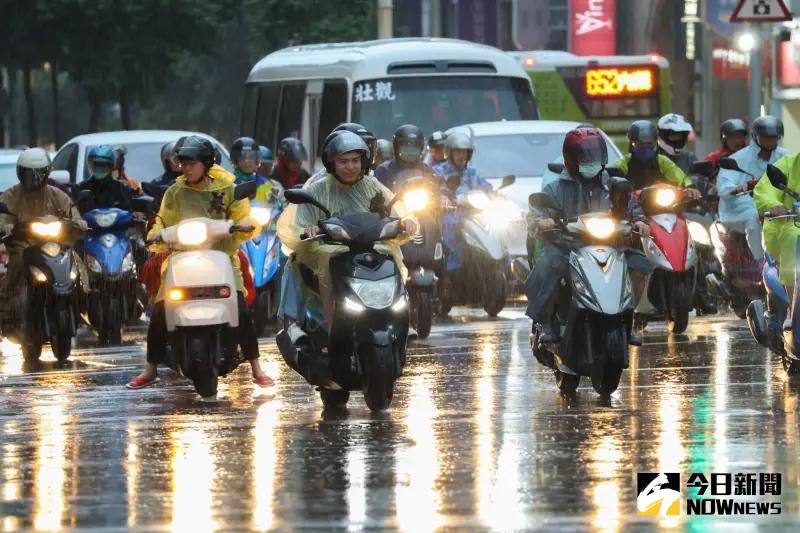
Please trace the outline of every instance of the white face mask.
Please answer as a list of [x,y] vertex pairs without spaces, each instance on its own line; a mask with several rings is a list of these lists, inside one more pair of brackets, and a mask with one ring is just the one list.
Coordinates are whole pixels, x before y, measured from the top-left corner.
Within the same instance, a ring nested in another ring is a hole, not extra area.
[[582,177],[588,179],[594,178],[596,176],[603,170],[603,165],[600,163],[586,163],[584,164],[579,164],[578,167],[579,172]]

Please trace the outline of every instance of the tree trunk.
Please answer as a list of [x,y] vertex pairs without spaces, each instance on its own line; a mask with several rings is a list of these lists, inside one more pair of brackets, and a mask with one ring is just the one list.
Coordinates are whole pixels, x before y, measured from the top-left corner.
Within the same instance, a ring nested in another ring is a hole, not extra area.
[[133,129],[131,115],[130,103],[127,91],[124,87],[120,91],[119,96],[120,114],[122,129],[125,130],[129,130]]
[[61,143],[60,128],[60,111],[59,94],[58,75],[57,64],[54,62],[51,63],[51,84],[53,112],[52,118],[53,122],[53,143],[57,149]]
[[88,132],[91,133],[97,132],[98,128],[101,111],[101,104],[97,98],[90,94],[89,97],[90,112],[89,115]]
[[24,76],[24,94],[26,101],[28,128],[28,146],[37,146],[38,136],[35,111],[35,104],[33,99],[32,82],[32,72],[29,66],[26,65],[23,72]]
[[8,72],[9,111],[6,124],[7,130],[7,145],[10,147],[15,145],[19,137],[17,129],[18,123],[18,117],[15,111],[17,92],[18,69],[12,67]]

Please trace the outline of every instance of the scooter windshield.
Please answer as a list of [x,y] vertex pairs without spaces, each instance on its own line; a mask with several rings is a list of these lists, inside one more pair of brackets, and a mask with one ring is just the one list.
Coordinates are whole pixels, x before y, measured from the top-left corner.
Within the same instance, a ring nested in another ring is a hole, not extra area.
[[[393,222],[392,220],[382,218],[376,213],[363,212],[361,213],[355,213],[329,219],[323,222],[323,227],[327,227],[326,230],[329,235],[339,240],[348,241],[357,244],[367,245],[373,243],[382,239],[381,234],[385,226]],[[338,239],[336,235],[332,235],[331,226],[337,226],[343,230],[344,234]]]

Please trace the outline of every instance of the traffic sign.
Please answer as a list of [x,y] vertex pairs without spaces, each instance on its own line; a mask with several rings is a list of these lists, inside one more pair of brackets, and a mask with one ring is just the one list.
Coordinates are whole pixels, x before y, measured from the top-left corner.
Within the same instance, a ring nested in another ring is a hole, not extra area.
[[759,23],[792,21],[792,14],[787,8],[783,0],[740,0],[731,17],[731,22],[740,23],[746,22]]

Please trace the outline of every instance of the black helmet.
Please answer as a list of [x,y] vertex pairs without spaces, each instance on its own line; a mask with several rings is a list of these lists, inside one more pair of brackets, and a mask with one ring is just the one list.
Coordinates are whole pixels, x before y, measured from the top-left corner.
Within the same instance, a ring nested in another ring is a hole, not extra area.
[[396,129],[393,135],[393,147],[395,156],[397,159],[406,163],[416,163],[421,159],[425,144],[425,138],[422,129],[414,125],[406,124]]
[[745,136],[748,132],[748,127],[747,123],[743,120],[738,118],[726,119],[721,125],[720,130],[720,138],[724,140],[727,136],[737,132],[745,133]]
[[394,159],[394,153],[393,144],[389,141],[385,139],[378,139],[376,146],[376,152],[375,157],[385,160]]
[[361,152],[362,174],[368,172],[370,160],[368,147],[361,137],[354,133],[347,131],[342,131],[328,140],[323,151],[323,162],[327,171],[338,179],[335,170],[334,158],[337,156],[345,153],[357,151]]
[[632,123],[629,128],[627,133],[627,137],[630,143],[649,142],[657,143],[658,133],[656,126],[652,122],[645,120],[637,120]]
[[180,149],[183,145],[188,137],[189,136],[183,136],[178,139],[175,143],[172,150],[171,159],[174,164],[179,165],[178,153]]
[[332,132],[342,131],[342,130],[351,132],[356,134],[364,140],[369,150],[368,158],[371,160],[376,148],[377,139],[373,133],[366,129],[363,125],[356,123],[341,123]]
[[45,187],[51,170],[51,160],[48,153],[42,148],[35,147],[27,149],[21,153],[17,161],[17,176],[24,189],[30,191],[39,190]]
[[114,158],[113,165],[113,170],[120,171],[120,172],[124,170],[125,162],[125,158],[127,153],[127,149],[123,144],[122,146],[118,146],[113,149]]
[[238,166],[239,158],[243,155],[255,158],[257,163],[260,159],[260,148],[257,142],[253,139],[249,137],[240,137],[233,142],[230,152],[230,158],[234,165]]
[[758,136],[777,136],[780,140],[784,134],[784,127],[782,122],[774,116],[766,115],[755,119],[752,126],[752,137],[758,144]]
[[301,140],[293,137],[287,137],[280,141],[277,150],[277,157],[285,156],[284,157],[298,161],[304,161],[308,157],[306,149]]
[[207,169],[214,165],[215,158],[215,150],[213,144],[207,139],[197,136],[188,136],[185,140],[181,147],[177,151],[178,160],[194,160],[202,162]]
[[176,142],[168,142],[161,147],[160,154],[160,158],[165,172],[173,172],[170,165]]
[[428,139],[427,143],[428,147],[439,147],[444,148],[447,138],[447,133],[440,131],[434,131]]

